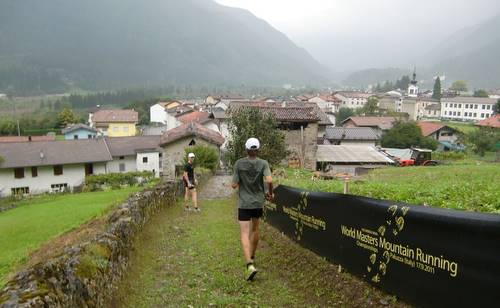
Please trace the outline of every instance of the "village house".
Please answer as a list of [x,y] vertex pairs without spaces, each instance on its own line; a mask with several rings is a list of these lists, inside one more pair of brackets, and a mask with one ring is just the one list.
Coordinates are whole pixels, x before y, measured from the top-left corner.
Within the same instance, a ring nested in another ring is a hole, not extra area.
[[441,113],[433,111],[437,109],[440,110],[440,105],[439,101],[431,98],[425,97],[408,97],[410,96],[402,97],[404,96],[398,97],[386,94],[379,97],[379,108],[383,110],[401,113],[405,113],[408,115],[408,119],[415,121],[419,120],[427,116],[439,118]]
[[319,145],[317,152],[317,170],[329,171],[335,173],[345,173],[351,175],[359,175],[365,173],[371,169],[378,168],[390,165],[394,163],[394,161],[378,151],[375,147],[363,145]]
[[324,139],[322,144],[327,145],[356,145],[371,146],[375,146],[380,138],[376,130],[370,127],[327,127],[326,131],[324,135]]
[[213,148],[215,150],[220,154],[220,148],[225,140],[220,134],[196,122],[191,122],[180,126],[166,132],[160,139],[160,145],[163,149],[163,176],[168,179],[175,179],[180,171],[181,172],[185,156],[185,149],[191,146],[197,145],[201,145]]
[[393,127],[394,123],[401,120],[405,121],[406,119],[402,118],[392,117],[376,117],[373,116],[369,117],[351,117],[345,120],[340,124],[344,127],[368,127],[372,128],[376,131],[379,136],[381,136],[383,132],[387,131]]
[[0,163],[0,197],[4,197],[19,194],[35,194],[49,192],[71,191],[76,187],[82,186],[87,175],[107,173],[106,167],[108,162],[113,160],[104,139],[88,139],[82,140],[48,141],[5,143],[0,148],[0,155],[3,159]]
[[138,112],[134,110],[126,110],[116,109],[114,110],[99,110],[89,114],[89,123],[90,127],[97,129],[101,135],[112,137],[117,137],[136,136],[136,126],[138,123]]
[[334,113],[338,112],[339,108],[342,103],[343,102],[334,96],[330,95],[318,95],[316,96],[311,98],[307,101],[309,102],[317,104],[319,108],[328,113]]
[[439,103],[435,104],[431,104],[427,105],[424,109],[424,114],[423,118],[432,119],[440,119],[441,115],[441,104]]
[[98,134],[97,130],[87,125],[83,124],[75,124],[66,128],[61,131],[65,138],[65,140],[70,140],[75,139],[73,140],[82,139],[92,139],[96,138]]
[[493,107],[497,101],[496,99],[475,97],[464,97],[456,96],[458,97],[447,98],[443,98],[441,102],[441,119],[464,121],[480,121],[489,118],[493,113]]
[[139,171],[149,171],[154,173],[155,177],[161,177],[163,172],[162,165],[163,149],[159,146],[160,142],[160,136],[135,136],[129,137],[105,138],[106,144],[113,159],[107,163],[107,173],[121,173]]
[[477,122],[475,125],[479,127],[486,127],[500,129],[500,114],[496,114],[484,120]]
[[437,141],[444,141],[452,143],[456,143],[458,139],[459,135],[459,131],[449,126],[440,123],[419,121],[417,123],[421,130],[424,137],[429,137]]
[[220,132],[218,127],[210,113],[201,111],[194,111],[192,112],[183,114],[176,117],[178,125],[178,126],[186,124],[193,122],[195,122],[217,132]]
[[175,108],[176,108],[181,105],[182,105],[182,103],[178,101],[170,101],[166,102],[159,102],[154,105],[150,107],[150,122],[153,123],[160,123],[164,125],[170,122],[168,110]]
[[361,108],[366,105],[367,101],[368,103],[368,98],[372,97],[374,95],[368,93],[352,91],[342,91],[334,93],[334,97],[339,101],[339,108],[345,107],[347,108],[356,109]]

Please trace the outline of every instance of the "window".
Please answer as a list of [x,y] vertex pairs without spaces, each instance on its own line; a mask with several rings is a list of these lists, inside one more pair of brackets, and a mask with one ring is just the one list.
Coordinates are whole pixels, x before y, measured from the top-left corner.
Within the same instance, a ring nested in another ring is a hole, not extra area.
[[481,118],[484,118],[484,113],[481,113]]
[[32,167],[31,170],[32,177],[37,177],[38,175],[38,171],[37,167]]
[[24,178],[24,168],[15,168],[14,170],[14,174],[16,179],[20,179]]
[[67,190],[68,189],[68,185],[67,183],[63,183],[61,184],[52,184],[51,187],[52,192],[63,192]]
[[463,107],[462,106],[462,104],[459,104],[459,108]]
[[119,127],[113,127],[113,132],[118,132],[119,131]]
[[486,114],[486,118],[489,118],[490,116],[490,114]]
[[465,108],[468,109],[469,107],[468,106],[470,105],[466,104],[465,103]]
[[12,195],[22,195],[29,194],[29,187],[17,187],[15,188],[11,188],[11,191]]
[[477,117],[477,113],[474,113],[474,117]]
[[53,167],[54,175],[62,175],[63,173],[63,166],[61,165],[56,165]]
[[195,146],[196,145],[196,141],[193,139],[192,139],[189,144],[189,146]]
[[123,128],[123,132],[128,132],[129,131],[129,127],[128,126],[124,126]]
[[474,109],[478,109],[478,105],[476,103],[474,106]]
[[93,136],[90,134],[88,134],[88,139],[93,139]]
[[73,136],[76,141],[78,139],[78,135],[75,135]]
[[125,157],[124,156],[120,156],[119,158],[120,160],[124,160]]
[[445,107],[448,107],[448,103],[447,104],[446,102]]
[[461,114],[461,112],[458,112],[457,115],[460,116]]
[[92,163],[88,163],[86,164],[85,165],[85,176],[88,176],[93,174],[93,165]]
[[142,161],[143,159],[143,163],[148,163],[148,157],[143,157]]
[[484,105],[482,105],[482,109],[484,110],[486,106]]
[[119,171],[121,172],[125,172],[126,168],[125,167],[125,163],[120,163],[119,166]]
[[491,105],[487,105],[486,108],[488,110],[490,110]]

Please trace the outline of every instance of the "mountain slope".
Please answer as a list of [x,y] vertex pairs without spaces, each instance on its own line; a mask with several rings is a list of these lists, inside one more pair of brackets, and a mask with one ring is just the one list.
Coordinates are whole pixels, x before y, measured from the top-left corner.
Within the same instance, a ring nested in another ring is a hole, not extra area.
[[500,31],[500,14],[493,18],[473,27],[467,28],[455,34],[436,48],[431,52],[436,55],[433,70],[437,72],[444,72],[448,76],[448,80],[455,80],[460,79],[467,80],[471,87],[477,88],[481,87],[488,88],[496,88],[500,87]]
[[90,90],[173,84],[280,85],[284,83],[313,84],[324,82],[328,72],[304,50],[298,47],[285,36],[263,21],[244,10],[221,6],[210,0],[25,0],[5,0],[0,3],[0,90],[10,87],[16,89],[38,86],[39,79],[41,89],[47,91],[59,90],[72,85]]

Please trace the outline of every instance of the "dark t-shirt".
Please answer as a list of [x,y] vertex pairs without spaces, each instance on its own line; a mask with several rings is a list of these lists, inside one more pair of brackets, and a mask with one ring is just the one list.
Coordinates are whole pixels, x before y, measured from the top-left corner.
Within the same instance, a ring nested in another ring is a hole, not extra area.
[[238,207],[242,209],[257,209],[263,207],[265,199],[264,177],[272,175],[271,174],[268,162],[259,158],[254,159],[242,158],[237,161],[234,166],[233,183],[239,184],[238,197]]
[[188,163],[185,166],[184,171],[187,172],[188,178],[190,182],[190,183],[194,185],[194,168],[192,164]]

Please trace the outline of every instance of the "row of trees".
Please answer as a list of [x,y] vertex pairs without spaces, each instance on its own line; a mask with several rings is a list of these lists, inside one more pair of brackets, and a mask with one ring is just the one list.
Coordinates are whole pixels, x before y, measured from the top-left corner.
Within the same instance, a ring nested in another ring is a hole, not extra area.
[[377,84],[374,89],[374,91],[379,93],[392,91],[393,90],[401,90],[405,91],[408,89],[410,82],[411,81],[409,75],[405,75],[401,77],[401,79],[396,80],[394,83],[390,81],[386,80],[384,84],[377,83]]

